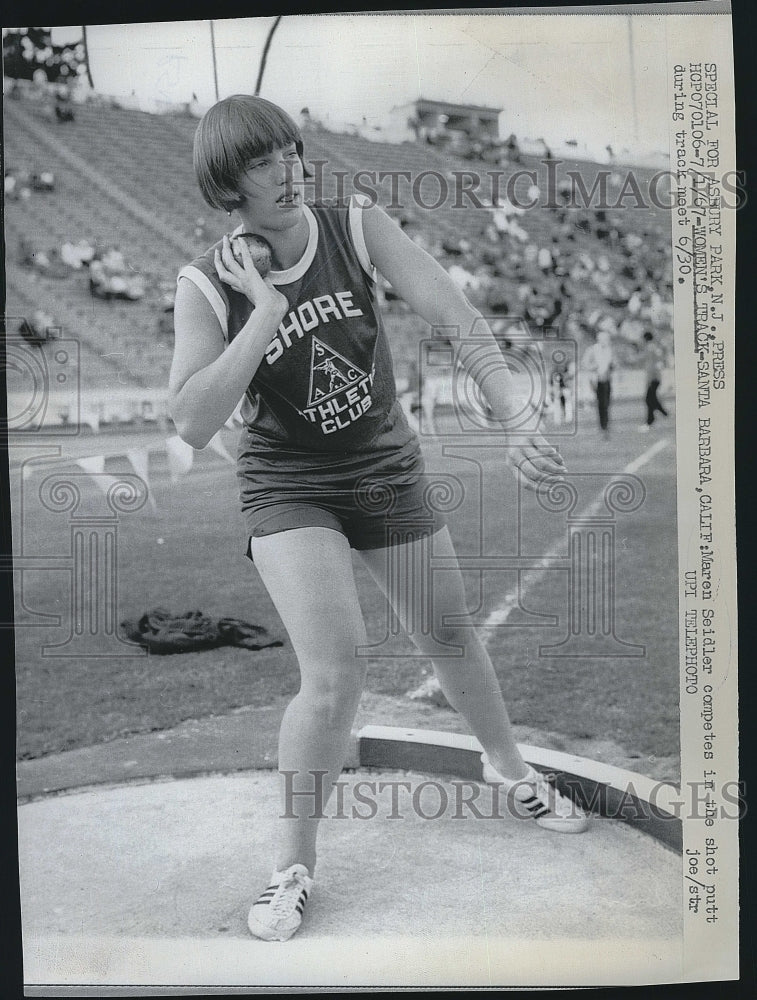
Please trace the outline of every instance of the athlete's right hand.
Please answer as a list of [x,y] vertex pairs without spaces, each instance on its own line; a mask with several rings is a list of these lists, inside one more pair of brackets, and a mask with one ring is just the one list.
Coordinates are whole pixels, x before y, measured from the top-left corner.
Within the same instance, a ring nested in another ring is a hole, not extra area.
[[239,241],[242,264],[237,260],[232,251],[228,235],[224,235],[221,250],[215,250],[214,261],[219,278],[235,290],[244,294],[255,307],[266,309],[277,314],[282,320],[289,307],[288,299],[271,283],[269,278],[262,278],[255,267],[249,250],[244,241]]

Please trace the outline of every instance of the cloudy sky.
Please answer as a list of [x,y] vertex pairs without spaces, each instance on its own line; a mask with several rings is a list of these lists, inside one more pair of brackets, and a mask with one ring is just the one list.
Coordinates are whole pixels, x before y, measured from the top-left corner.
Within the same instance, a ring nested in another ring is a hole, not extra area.
[[[667,150],[666,32],[671,30],[671,18],[654,15],[633,16],[431,15],[289,15],[281,21],[272,43],[261,93],[295,113],[307,105],[313,114],[335,126],[360,122],[364,114],[370,122],[382,122],[393,105],[402,105],[419,96],[502,108],[501,129],[534,139],[542,135],[556,144],[571,138],[595,148]],[[91,66],[96,88],[115,95],[135,94],[145,101],[187,101],[194,92],[203,105],[215,99],[209,21],[149,23],[88,27]],[[274,19],[268,17],[214,21],[220,96],[254,90],[264,40]]]

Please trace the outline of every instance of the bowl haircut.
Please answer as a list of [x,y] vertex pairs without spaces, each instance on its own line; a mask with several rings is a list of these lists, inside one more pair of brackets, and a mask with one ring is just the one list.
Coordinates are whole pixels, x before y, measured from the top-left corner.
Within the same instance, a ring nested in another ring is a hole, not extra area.
[[239,179],[248,168],[252,160],[294,143],[307,178],[312,175],[305,169],[302,136],[299,128],[292,118],[278,106],[260,97],[248,95],[233,95],[218,102],[208,110],[200,121],[195,132],[193,154],[194,169],[203,198],[210,207],[230,212],[243,204],[237,189]]

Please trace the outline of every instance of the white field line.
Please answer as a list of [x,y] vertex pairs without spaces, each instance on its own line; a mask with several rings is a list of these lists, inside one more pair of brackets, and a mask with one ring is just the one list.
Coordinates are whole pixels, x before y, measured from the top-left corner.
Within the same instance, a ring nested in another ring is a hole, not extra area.
[[[553,545],[536,568],[524,573],[517,586],[506,594],[501,605],[491,612],[481,628],[482,638],[487,645],[495,633],[496,628],[505,624],[511,613],[519,605],[519,600],[534,586],[540,582],[547,569],[560,554],[560,547],[564,540],[562,535]],[[646,464],[668,444],[668,437],[659,440],[626,466],[619,475],[635,473]],[[583,518],[590,518],[595,515],[603,503],[604,492],[602,490],[579,516]]]

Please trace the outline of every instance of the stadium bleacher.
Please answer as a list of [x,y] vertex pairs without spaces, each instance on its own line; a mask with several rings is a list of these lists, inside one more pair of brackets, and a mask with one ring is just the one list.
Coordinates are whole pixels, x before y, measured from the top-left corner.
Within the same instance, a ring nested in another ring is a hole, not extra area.
[[[229,217],[204,205],[193,176],[191,144],[197,121],[188,116],[151,114],[99,104],[78,105],[74,121],[61,124],[42,113],[41,106],[30,101],[5,101],[5,168],[53,171],[56,190],[6,204],[6,250],[7,315],[22,316],[38,306],[53,312],[62,329],[82,345],[83,381],[93,386],[118,373],[119,384],[154,390],[165,388],[172,351],[170,339],[156,335],[161,300],[181,266],[203,249],[194,235],[198,217],[205,218],[206,245],[229,229]],[[353,190],[352,178],[360,171],[393,174],[406,170],[413,178],[431,170],[449,182],[449,196],[441,207],[431,210],[411,203],[409,181],[398,180],[404,207],[392,206],[390,180],[377,183],[378,201],[404,224],[409,223],[431,243],[467,241],[472,249],[465,255],[471,266],[486,267],[477,250],[484,245],[503,255],[521,250],[516,244],[492,248],[486,229],[491,227],[490,182],[475,189],[484,206],[455,207],[454,172],[469,172],[486,179],[493,165],[461,158],[439,147],[413,142],[395,144],[367,140],[358,135],[331,133],[316,125],[305,133],[306,159],[319,165],[317,194],[328,199],[338,193],[334,172],[341,173],[345,195]],[[107,302],[90,295],[86,268],[60,280],[20,265],[18,252],[22,239],[47,249],[84,238],[98,248],[119,247],[130,267],[147,277],[147,294],[138,302]],[[670,222],[663,211],[638,208],[622,211],[623,235],[634,232],[641,242],[640,263],[650,270]],[[612,274],[620,274],[629,259],[618,244],[602,243],[590,227],[572,227],[570,255],[605,256]],[[568,280],[571,309],[606,314],[619,323],[625,312],[624,303],[602,295],[595,286]],[[518,218],[531,244],[548,246],[558,231],[554,205],[541,203]],[[546,189],[548,167],[543,161],[524,156],[521,164],[502,167],[500,192],[514,170],[536,170],[538,187]],[[571,169],[579,172],[590,190],[599,165],[563,162],[552,167],[557,182]],[[521,275],[508,275],[505,265],[497,278],[507,300],[516,303]],[[391,327],[419,328],[397,301],[387,303]],[[665,274],[668,262],[660,259],[662,299],[672,298]],[[423,195],[430,203],[439,191],[432,178]],[[567,217],[578,219],[584,209],[570,208]],[[454,262],[441,251],[436,255],[444,265]],[[651,171],[636,170],[641,183]]]

